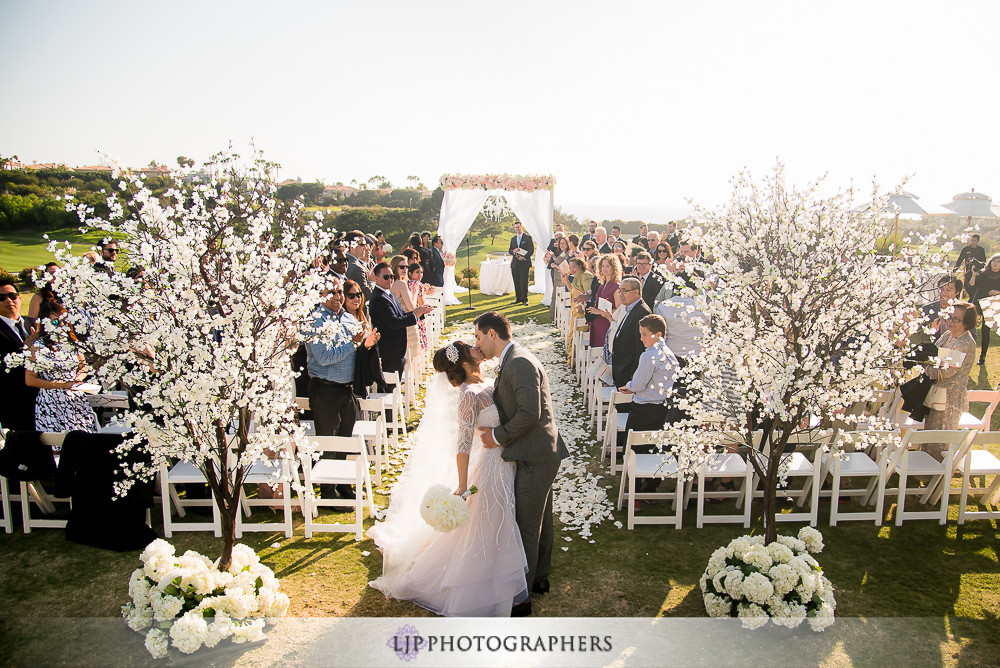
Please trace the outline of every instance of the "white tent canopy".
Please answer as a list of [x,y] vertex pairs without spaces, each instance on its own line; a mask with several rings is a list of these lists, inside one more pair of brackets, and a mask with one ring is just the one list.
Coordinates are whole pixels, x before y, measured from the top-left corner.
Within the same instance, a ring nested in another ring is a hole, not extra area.
[[[536,245],[534,263],[536,282],[529,290],[547,295],[551,280],[543,258],[544,252],[552,238],[554,207],[554,178],[550,176],[528,177],[500,175],[467,176],[459,175],[446,175],[441,177],[441,186],[445,190],[439,220],[438,234],[442,237],[445,249],[458,254],[463,239],[490,196],[503,196],[509,208],[522,223]],[[451,305],[461,303],[456,296],[455,266],[448,266],[445,271],[445,303]]]

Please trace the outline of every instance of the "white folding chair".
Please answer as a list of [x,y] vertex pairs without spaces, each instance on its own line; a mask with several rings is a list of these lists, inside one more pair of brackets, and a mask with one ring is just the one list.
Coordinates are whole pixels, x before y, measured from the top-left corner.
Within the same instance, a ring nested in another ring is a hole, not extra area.
[[398,372],[383,372],[384,379],[387,384],[394,386],[390,392],[371,392],[368,398],[382,401],[386,409],[392,411],[392,419],[387,421],[387,426],[392,427],[392,443],[398,447],[398,435],[400,431],[405,438],[407,434],[406,422],[403,415],[403,402]]
[[[777,512],[775,516],[776,522],[798,522],[805,521],[814,527],[818,525],[818,514],[821,464],[819,443],[812,440],[807,434],[791,439],[783,456],[783,465],[787,470],[788,486],[777,489],[777,495],[796,499],[796,505],[802,508],[808,500],[810,507],[808,511]],[[770,442],[762,450],[759,446],[752,448],[747,457],[757,457],[762,466],[767,467],[766,460],[770,451]],[[760,480],[755,473],[752,477],[751,490],[746,496],[746,502],[751,503],[754,498],[763,498],[763,491],[756,490]],[[796,490],[790,486],[794,479],[802,479],[802,487]]]
[[963,412],[959,419],[958,429],[974,429],[980,432],[990,431],[992,416],[998,404],[1000,404],[1000,390],[968,390],[967,395],[969,404],[976,403],[983,403],[987,404],[982,417],[978,418],[968,412]]
[[[733,446],[738,445],[738,441],[726,439],[723,444],[728,450],[711,455],[705,463],[698,469],[694,483],[697,487],[696,501],[697,505],[697,514],[696,527],[700,528],[709,523],[742,523],[746,529],[750,526],[752,504],[746,502],[746,495],[752,488],[753,469],[740,454],[728,451]],[[726,514],[706,514],[706,499],[727,499],[736,498],[736,508],[744,508],[740,513]],[[740,482],[739,488],[734,490],[707,490],[707,481],[717,478],[729,478]],[[689,502],[692,495],[690,494],[685,502]]]
[[[874,448],[877,452],[877,457],[881,458],[883,449],[888,448],[899,438],[899,429],[890,431],[878,430],[865,430],[857,432],[840,432],[837,437],[840,447],[840,453],[823,453],[822,460],[821,483],[832,475],[830,498],[830,526],[836,526],[838,521],[874,521],[875,526],[881,526],[884,513],[884,493],[885,483],[884,468],[866,452]],[[841,497],[860,497],[858,501],[866,505],[874,492],[875,508],[871,511],[844,511],[839,508]],[[864,488],[842,489],[842,481],[847,478],[868,478],[868,485]]]
[[[895,525],[900,527],[905,519],[933,519],[944,525],[947,520],[948,501],[950,494],[950,484],[944,484],[939,509],[931,511],[905,511],[905,500],[907,495],[920,495],[922,504],[929,502],[939,482],[951,477],[956,456],[964,454],[976,432],[967,430],[920,430],[912,429],[887,453],[883,475],[888,479],[895,472],[898,476],[898,487],[885,489],[886,493],[896,492],[897,499]],[[944,443],[950,445],[944,456],[944,461],[940,462],[928,453],[918,449],[922,444]],[[908,481],[913,476],[928,477],[928,485],[917,487],[908,487]]]
[[[65,504],[70,504],[71,500],[67,498],[55,497],[47,493],[40,481],[20,481],[20,495],[23,529],[24,533],[30,533],[33,528],[65,528],[67,524],[67,519],[56,519],[48,517],[31,518],[31,505],[35,504],[44,515],[50,515],[56,512],[56,503]],[[61,446],[67,432],[54,433],[46,432],[39,435],[41,443],[51,448]]]
[[7,478],[0,476],[0,513],[2,513],[2,517],[0,517],[0,524],[6,533],[13,533],[13,527],[11,505],[11,496],[9,492],[9,487]]
[[385,406],[383,401],[375,399],[358,399],[360,411],[374,417],[372,419],[357,419],[353,429],[353,435],[363,437],[369,449],[369,454],[374,456],[376,476],[375,483],[377,487],[381,486],[381,478],[383,469],[387,470],[388,462],[388,437],[386,425]]
[[[659,431],[636,431],[628,432],[617,507],[621,511],[623,499],[627,505],[627,529],[632,530],[636,524],[663,524],[672,525],[681,530],[684,505],[684,481],[678,474],[678,464],[675,456],[668,453],[635,453],[632,448],[636,445],[658,444]],[[672,499],[671,508],[674,512],[670,515],[655,515],[635,516],[635,502],[646,499]],[[673,479],[677,482],[673,492],[636,492],[636,479]]]
[[[300,458],[304,472],[306,508],[303,514],[305,518],[305,537],[310,538],[314,532],[354,532],[356,541],[363,538],[363,514],[364,500],[367,494],[370,517],[375,515],[366,445],[362,436],[341,437],[331,436],[316,436],[309,439],[314,441],[316,452],[344,452],[348,459],[320,459],[314,463],[311,455],[303,453]],[[342,507],[353,508],[355,512],[355,523],[349,524],[314,522],[318,507]],[[353,499],[334,499],[316,498],[313,487],[320,484],[335,485],[355,485],[355,495]]]
[[[1000,446],[1000,432],[977,432],[970,442],[965,456],[958,459],[956,468],[962,475],[959,509],[958,524],[964,524],[966,519],[1000,519],[1000,508],[996,508],[1000,502],[1000,460],[991,452],[984,448]],[[979,511],[968,511],[969,492],[979,492],[978,503],[987,509]],[[971,487],[970,482],[973,477],[982,477],[982,487]],[[994,476],[990,484],[986,485],[986,476]],[[994,508],[990,509],[991,504]]]
[[606,458],[610,457],[610,473],[615,476],[621,469],[617,457],[619,448],[618,443],[618,433],[625,434],[628,417],[628,413],[619,413],[617,406],[624,404],[631,404],[633,395],[619,392],[613,388],[606,388],[611,391],[607,419],[607,424],[604,434],[601,456],[601,463]]
[[[273,460],[253,462],[245,474],[240,492],[241,512],[237,513],[235,532],[237,538],[242,537],[243,532],[264,532],[283,531],[286,537],[293,537],[290,471],[286,453]],[[274,509],[278,504],[281,508],[283,520],[279,522],[245,522],[243,518],[244,512],[247,517],[251,516],[250,507],[268,507]],[[247,485],[262,485],[275,486],[283,492],[281,498],[248,497],[243,488]],[[304,505],[300,493],[300,506]]]
[[[174,531],[212,531],[216,537],[221,537],[221,518],[214,496],[210,491],[208,498],[200,499],[181,498],[174,487],[179,484],[208,484],[207,478],[199,468],[189,461],[181,460],[169,467],[162,463],[158,474],[162,501],[164,537],[171,538]],[[186,517],[186,507],[210,507],[212,511],[212,522],[177,522],[172,517],[171,507],[177,508],[178,517]],[[218,465],[214,464],[218,470]]]

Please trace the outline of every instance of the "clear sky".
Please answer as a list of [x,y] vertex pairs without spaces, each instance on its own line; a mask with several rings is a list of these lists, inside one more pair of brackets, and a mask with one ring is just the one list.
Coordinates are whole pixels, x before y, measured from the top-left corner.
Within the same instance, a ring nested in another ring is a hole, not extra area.
[[396,2],[259,2],[173,1],[147,2],[0,0],[0,87],[0,154],[37,162],[95,163],[97,148],[138,167],[153,159],[173,165],[181,154],[201,161],[231,142],[240,149],[252,138],[268,157],[284,165],[280,176],[334,182],[385,174],[398,186],[412,173],[431,186],[445,172],[553,173],[557,178],[556,203],[570,210],[586,205],[629,208],[683,208],[687,197],[711,206],[727,198],[729,177],[745,166],[761,174],[780,157],[797,183],[828,173],[832,184],[880,182],[888,187],[913,174],[907,189],[938,205],[973,187],[1000,200],[1000,2],[800,2],[544,2]]

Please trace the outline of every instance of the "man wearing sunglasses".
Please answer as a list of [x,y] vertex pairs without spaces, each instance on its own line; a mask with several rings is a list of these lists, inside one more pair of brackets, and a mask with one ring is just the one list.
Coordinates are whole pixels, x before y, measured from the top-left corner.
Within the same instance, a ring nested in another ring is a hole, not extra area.
[[406,312],[395,295],[390,292],[393,281],[392,271],[388,264],[381,262],[373,270],[376,284],[372,291],[369,312],[373,326],[380,332],[379,352],[383,372],[399,372],[401,378],[405,362],[407,344],[407,327],[417,325],[417,320],[433,309],[429,305],[416,306],[412,312]]
[[16,286],[11,279],[0,279],[0,350],[0,396],[4,397],[0,403],[0,427],[19,430],[34,429],[35,421],[35,400],[38,389],[29,387],[25,383],[25,370],[21,367],[7,368],[6,363],[8,355],[21,352],[33,329],[20,314],[22,299]]
[[101,260],[94,264],[95,271],[101,271],[110,275],[115,273],[115,263],[117,259],[119,250],[116,242],[112,239],[107,238],[102,241],[101,248]]

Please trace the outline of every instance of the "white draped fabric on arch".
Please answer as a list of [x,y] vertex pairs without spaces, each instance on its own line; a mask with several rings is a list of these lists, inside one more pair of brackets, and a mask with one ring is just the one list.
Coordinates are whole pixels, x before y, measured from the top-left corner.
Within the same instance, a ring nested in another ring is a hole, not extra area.
[[[461,263],[460,249],[463,239],[488,199],[493,196],[505,197],[509,209],[517,216],[534,242],[535,250],[534,260],[535,284],[528,289],[532,292],[544,294],[547,306],[551,284],[551,278],[543,257],[553,235],[554,193],[554,177],[523,177],[493,176],[471,177],[458,175],[441,177],[441,184],[445,191],[440,213],[438,233],[443,239],[445,249],[456,253],[456,263]],[[445,269],[445,303],[449,305],[459,304],[460,300],[455,294],[457,290],[465,291],[456,284],[454,265]],[[533,189],[521,189],[526,184]]]

